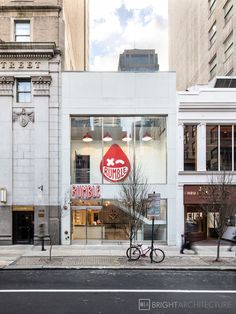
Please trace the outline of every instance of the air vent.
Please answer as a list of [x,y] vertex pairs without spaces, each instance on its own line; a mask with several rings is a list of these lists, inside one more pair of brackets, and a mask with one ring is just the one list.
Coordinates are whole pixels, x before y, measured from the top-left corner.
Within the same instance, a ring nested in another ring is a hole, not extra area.
[[214,88],[236,88],[236,78],[229,78],[225,77],[223,78],[217,78],[215,82]]

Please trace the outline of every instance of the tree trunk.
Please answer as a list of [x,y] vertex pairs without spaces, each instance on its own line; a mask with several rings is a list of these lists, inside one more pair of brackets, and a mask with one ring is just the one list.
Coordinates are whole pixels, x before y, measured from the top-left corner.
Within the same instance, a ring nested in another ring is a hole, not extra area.
[[130,239],[129,238],[130,242],[130,248],[132,245],[133,234],[131,233],[133,233],[132,228],[131,226]]

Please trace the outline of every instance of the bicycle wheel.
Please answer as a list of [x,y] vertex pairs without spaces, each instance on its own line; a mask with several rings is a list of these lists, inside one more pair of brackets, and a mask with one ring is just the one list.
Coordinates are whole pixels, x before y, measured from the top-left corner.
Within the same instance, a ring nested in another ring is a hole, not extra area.
[[165,259],[165,255],[164,251],[160,250],[162,249],[154,248],[152,252],[150,254],[150,258],[151,258],[153,262],[158,263],[160,263]]
[[128,248],[126,252],[126,254],[129,260],[138,260],[140,258],[141,254],[141,253],[138,247],[134,246],[132,246]]

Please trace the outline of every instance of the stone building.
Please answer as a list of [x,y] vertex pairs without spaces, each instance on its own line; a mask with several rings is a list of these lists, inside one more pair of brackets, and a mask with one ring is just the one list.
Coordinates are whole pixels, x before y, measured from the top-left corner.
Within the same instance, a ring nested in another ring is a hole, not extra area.
[[[61,98],[61,72],[66,62],[65,51],[65,44],[63,10],[63,2],[58,0],[16,1],[0,0],[0,132],[1,136],[0,161],[0,244],[14,244],[37,243],[40,236],[45,235],[48,240],[50,236],[54,243],[59,243],[60,209],[60,192],[59,188],[60,172],[60,158],[59,154],[60,146],[60,122],[59,118]],[[72,55],[69,59],[74,59]]]
[[234,47],[236,39],[236,28],[235,24],[236,18],[235,12],[236,0],[180,0],[169,0],[169,70],[176,70],[177,82],[177,90],[184,90],[191,86],[198,84],[207,84],[216,76],[236,76],[236,56]]

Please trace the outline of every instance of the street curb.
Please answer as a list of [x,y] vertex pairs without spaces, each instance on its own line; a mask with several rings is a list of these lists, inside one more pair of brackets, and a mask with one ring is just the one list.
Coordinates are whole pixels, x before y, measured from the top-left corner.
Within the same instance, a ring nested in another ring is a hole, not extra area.
[[154,267],[146,266],[148,267],[142,266],[144,267],[137,266],[129,267],[131,266],[126,267],[122,266],[53,266],[33,265],[29,267],[15,266],[10,266],[10,265],[0,269],[0,272],[5,270],[9,271],[14,270],[20,270],[18,271],[25,270],[96,270],[94,269],[101,270],[148,270],[157,271],[159,270],[190,271],[236,271],[236,267],[217,266],[207,267],[198,267],[200,266],[192,267],[194,266],[188,267],[180,267],[176,266],[172,267],[168,266]]

